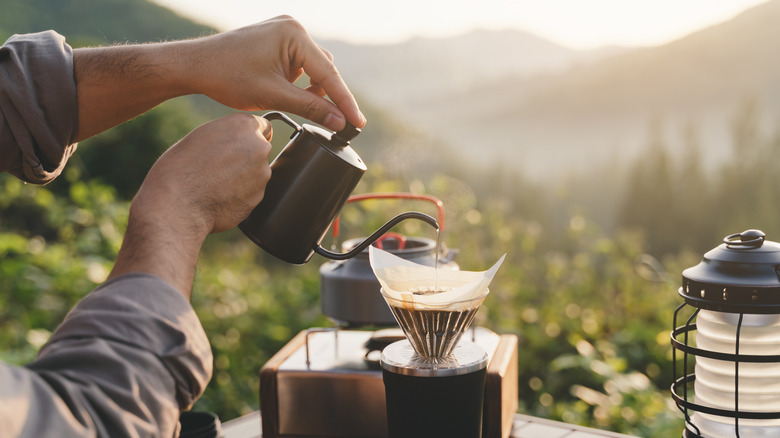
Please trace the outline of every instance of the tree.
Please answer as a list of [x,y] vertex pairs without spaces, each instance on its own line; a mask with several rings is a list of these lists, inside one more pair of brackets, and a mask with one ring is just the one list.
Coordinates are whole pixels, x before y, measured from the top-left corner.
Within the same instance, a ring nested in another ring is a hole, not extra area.
[[647,148],[637,159],[631,168],[627,183],[627,190],[618,212],[618,225],[624,228],[641,230],[653,239],[648,239],[648,251],[656,255],[663,254],[679,247],[678,236],[680,231],[676,229],[678,225],[675,215],[675,193],[672,180],[673,171],[662,135],[661,124],[656,122],[651,128],[650,143]]
[[134,196],[149,169],[163,152],[195,127],[199,119],[190,108],[186,99],[168,102],[145,114],[82,143],[77,150],[85,175],[91,179],[95,179],[115,188],[120,199],[129,200]]

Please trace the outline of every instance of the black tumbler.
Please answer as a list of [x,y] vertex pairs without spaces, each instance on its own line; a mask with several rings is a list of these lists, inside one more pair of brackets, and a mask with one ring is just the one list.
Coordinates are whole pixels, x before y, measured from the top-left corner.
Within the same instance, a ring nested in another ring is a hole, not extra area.
[[219,418],[214,414],[210,412],[200,411],[186,411],[181,413],[180,418],[180,424],[181,428],[179,438],[224,438],[224,435]]
[[386,397],[389,438],[432,438],[443,437],[481,438],[484,392],[488,359],[483,349],[472,343],[462,342],[457,345],[452,354],[444,358],[424,358],[415,353],[407,339],[393,343],[383,350],[381,360]]

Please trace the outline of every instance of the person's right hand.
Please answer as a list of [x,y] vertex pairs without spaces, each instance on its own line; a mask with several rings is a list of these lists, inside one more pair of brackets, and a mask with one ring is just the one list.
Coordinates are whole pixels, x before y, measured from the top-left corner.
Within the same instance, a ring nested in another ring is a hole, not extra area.
[[165,152],[152,167],[132,202],[125,239],[109,278],[132,272],[150,273],[164,279],[189,296],[200,247],[207,234],[227,230],[239,224],[263,198],[265,187],[271,175],[268,159],[271,149],[270,140],[272,133],[270,122],[265,119],[248,114],[234,114],[205,124],[197,128]]
[[205,124],[197,128],[165,152],[152,167],[133,201],[136,210],[147,209],[142,214],[158,216],[161,221],[174,222],[184,225],[201,227],[204,234],[223,231],[234,227],[240,223],[262,199],[271,171],[268,163],[272,130],[270,121],[244,112],[227,116]]

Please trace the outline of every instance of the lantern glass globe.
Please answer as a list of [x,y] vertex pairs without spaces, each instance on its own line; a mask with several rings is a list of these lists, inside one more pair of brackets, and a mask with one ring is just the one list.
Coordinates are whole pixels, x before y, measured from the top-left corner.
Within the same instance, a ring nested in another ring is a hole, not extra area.
[[[739,362],[738,367],[739,412],[780,412],[780,363],[757,363]],[[697,357],[695,369],[696,379],[694,383],[695,399],[698,404],[725,410],[735,410],[735,375],[737,368],[737,362]],[[699,349],[730,354],[736,354],[736,335],[739,322],[739,314],[701,310],[696,319],[696,344]],[[743,316],[739,338],[739,355],[780,355],[780,315],[753,315],[747,314]],[[735,419],[695,412],[692,421],[700,430],[702,436],[710,438],[735,438]],[[759,438],[780,437],[780,419],[771,420],[739,419],[739,438]]]

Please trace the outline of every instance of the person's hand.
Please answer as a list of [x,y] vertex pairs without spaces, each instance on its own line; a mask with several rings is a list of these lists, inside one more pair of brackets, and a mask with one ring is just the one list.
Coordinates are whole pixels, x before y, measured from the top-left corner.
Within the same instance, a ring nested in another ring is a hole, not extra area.
[[[286,15],[233,31],[195,39],[162,43],[74,49],[73,53],[78,105],[78,127],[76,140],[80,141],[126,121],[173,97],[189,94],[204,94],[224,104],[239,110],[279,110],[293,113],[338,132],[345,127],[345,119],[357,127],[363,127],[366,122],[354,98],[335,67],[329,53],[317,45],[298,22]],[[309,76],[311,85],[305,89],[292,84],[305,73]]]
[[266,119],[247,114],[234,114],[205,124],[197,128],[165,152],[152,167],[132,202],[126,235],[110,278],[130,272],[145,272],[161,277],[189,296],[200,247],[207,234],[231,229],[240,223],[263,198],[264,190],[271,174],[268,159],[270,150],[271,125]]
[[199,226],[203,234],[218,232],[233,228],[241,222],[262,199],[265,187],[271,175],[268,159],[271,149],[270,140],[272,133],[271,125],[266,119],[248,114],[234,114],[205,124],[197,128],[165,152],[152,167],[133,201],[136,210],[147,209],[143,214],[157,216],[163,221]]
[[[356,102],[333,63],[331,54],[316,44],[301,25],[291,17],[281,16],[254,25],[204,38],[187,41],[188,49],[185,53],[192,64],[185,70],[191,73],[189,79],[200,92],[228,106],[242,110],[261,110],[274,109],[293,113],[337,131],[345,127],[344,115],[349,122],[358,127],[364,126],[366,122]],[[304,72],[309,76],[311,86],[305,89],[292,85]],[[325,99],[326,94],[333,103]]]

